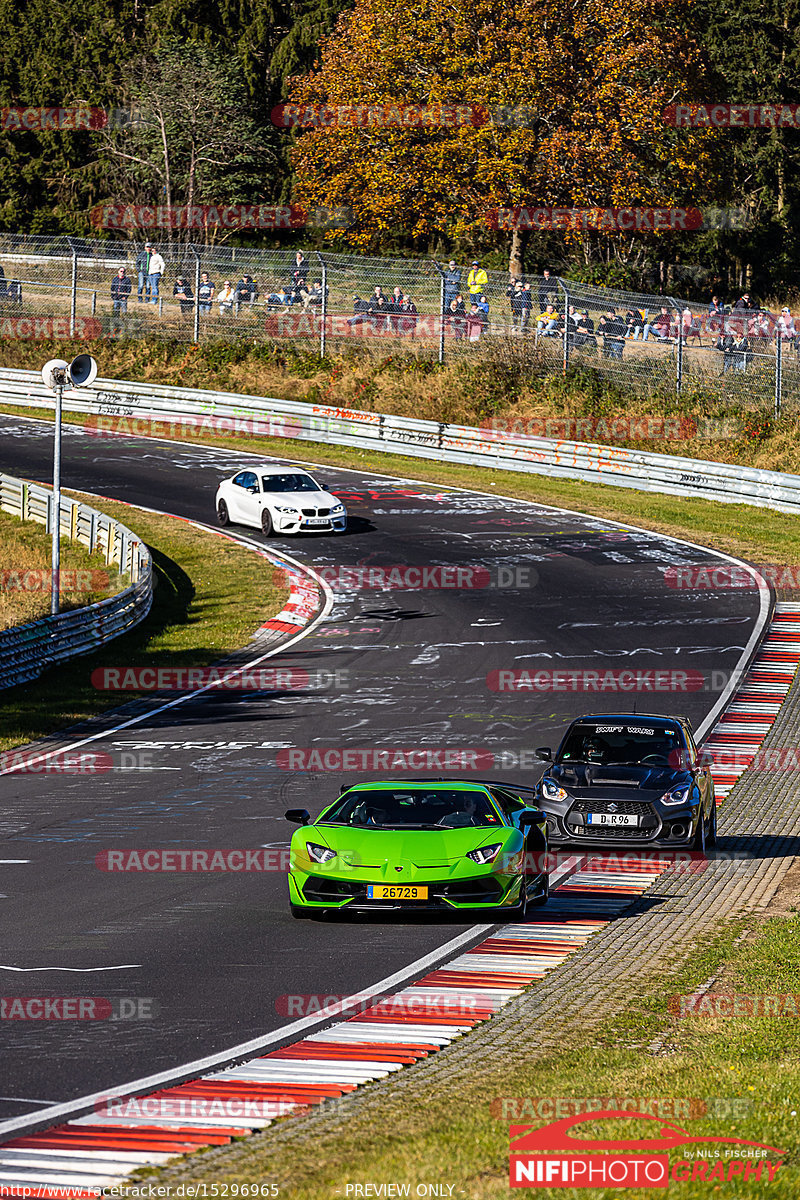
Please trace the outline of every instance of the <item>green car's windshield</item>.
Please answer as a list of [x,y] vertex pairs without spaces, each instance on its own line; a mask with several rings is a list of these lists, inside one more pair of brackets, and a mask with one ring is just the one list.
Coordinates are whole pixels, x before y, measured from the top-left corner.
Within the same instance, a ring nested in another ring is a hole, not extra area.
[[391,829],[421,829],[432,830],[468,827],[495,827],[502,824],[486,793],[478,792],[440,789],[420,790],[399,788],[395,790],[361,788],[344,794],[329,810],[321,823],[357,827]]
[[610,721],[607,725],[593,724],[576,724],[570,732],[558,758],[559,763],[583,763],[607,766],[640,765],[680,767],[684,754],[683,740],[677,728],[655,723],[651,726],[629,726],[624,722]]

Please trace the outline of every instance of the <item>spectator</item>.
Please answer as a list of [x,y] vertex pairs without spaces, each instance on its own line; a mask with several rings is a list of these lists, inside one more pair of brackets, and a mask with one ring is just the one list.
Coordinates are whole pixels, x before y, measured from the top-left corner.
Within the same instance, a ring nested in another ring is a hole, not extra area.
[[397,324],[398,332],[402,334],[410,333],[413,336],[416,330],[417,320],[417,308],[409,294],[403,294],[400,309],[401,316],[397,317]]
[[578,319],[575,307],[570,305],[568,309],[567,318],[567,338],[569,346],[574,346]]
[[724,318],[726,310],[725,306],[717,295],[713,295],[708,308],[708,328],[709,332],[721,329],[724,322]]
[[690,337],[696,337],[701,345],[701,328],[699,320],[695,318],[690,308],[688,306],[683,309],[681,320],[681,337],[686,345]]
[[489,311],[489,304],[487,296],[482,293],[477,302],[478,307],[488,319]]
[[513,279],[507,288],[506,293],[509,298],[512,320],[512,330],[522,332],[523,304],[524,291],[520,280],[511,278]]
[[321,304],[323,297],[322,280],[316,280],[308,290],[303,290],[302,295],[303,310],[307,310]]
[[524,283],[522,289],[522,312],[521,331],[523,334],[527,331],[529,324],[533,301],[530,283]]
[[643,335],[644,329],[644,320],[640,311],[635,309],[628,309],[625,318],[625,331],[624,335],[626,339],[637,340]]
[[597,345],[595,335],[595,326],[589,315],[588,310],[583,310],[576,321],[576,328],[574,341],[575,347],[592,346],[596,352]]
[[127,313],[128,296],[132,293],[132,284],[124,268],[120,268],[111,283],[112,315],[116,316]]
[[397,319],[402,310],[403,295],[401,287],[395,287],[389,300],[389,310],[391,314],[390,325],[392,330],[397,331],[399,327]]
[[215,285],[210,280],[207,272],[202,272],[201,279],[198,290],[199,304],[200,311],[204,313],[210,313],[212,304],[215,294]]
[[392,317],[393,313],[393,303],[381,293],[377,298],[373,297],[371,304],[371,311],[375,319],[374,323],[377,331],[383,333],[393,331]]
[[784,307],[778,320],[777,325],[777,335],[782,342],[789,341],[793,341],[797,336],[797,331],[794,320],[788,307]]
[[551,277],[551,273],[549,269],[544,269],[542,279],[539,288],[539,302],[540,310],[544,312],[555,291],[555,282]]
[[177,276],[173,290],[173,296],[179,301],[181,312],[186,313],[190,312],[194,306],[193,294],[190,286],[183,276]]
[[467,281],[468,291],[471,297],[478,298],[485,291],[488,286],[488,276],[486,271],[480,267],[478,260],[473,260]]
[[149,276],[149,266],[153,248],[151,244],[147,243],[137,256],[135,263],[135,268],[138,278],[138,303],[146,302],[150,299]]
[[235,295],[237,306],[246,305],[253,306],[258,298],[258,288],[250,275],[244,275],[237,285],[235,291]]
[[300,251],[298,251],[295,258],[295,266],[291,278],[293,286],[298,289],[300,285],[305,286],[310,268],[309,264],[304,254]]
[[653,321],[645,324],[643,337],[643,341],[647,340],[650,333],[660,340],[669,340],[671,332],[671,319],[668,308],[662,305],[660,313]]
[[466,318],[465,325],[466,336],[470,342],[477,342],[480,338],[487,324],[487,319],[485,315],[479,308],[477,303],[473,302],[470,307],[470,311]]
[[368,300],[363,300],[356,294],[353,299],[353,316],[347,320],[348,326],[352,328],[363,323],[374,324],[372,313],[372,301]]
[[150,303],[154,305],[158,303],[159,293],[159,282],[165,271],[166,265],[162,255],[150,247],[150,255],[147,268],[148,272],[148,287],[150,294]]
[[543,336],[557,336],[558,320],[559,316],[552,303],[548,303],[537,319],[537,331]]
[[723,374],[729,370],[744,372],[751,357],[749,353],[750,348],[747,337],[743,334],[738,338],[728,331],[724,331],[717,340],[716,349],[723,353]]
[[287,308],[291,305],[292,299],[290,294],[282,285],[277,293],[269,293],[266,300],[267,307],[277,306]]
[[598,332],[603,336],[603,354],[607,357],[615,359],[622,359],[625,333],[625,324],[621,317],[617,315],[614,308],[609,308],[605,316],[601,316],[598,325]]
[[449,310],[451,302],[455,299],[459,292],[461,284],[461,270],[452,258],[443,273],[443,287],[444,291],[443,306],[443,310],[446,314]]
[[466,326],[466,312],[462,297],[459,293],[451,302],[448,307],[447,316],[448,325],[454,332],[456,341],[462,340],[465,334]]
[[1,264],[0,267],[0,299],[4,299],[7,292],[7,286],[5,273]]
[[235,293],[230,280],[225,280],[223,288],[217,295],[220,315],[228,314],[232,312],[235,299]]
[[752,310],[755,306],[753,303],[749,292],[744,292],[734,305],[734,310],[743,310],[747,311]]

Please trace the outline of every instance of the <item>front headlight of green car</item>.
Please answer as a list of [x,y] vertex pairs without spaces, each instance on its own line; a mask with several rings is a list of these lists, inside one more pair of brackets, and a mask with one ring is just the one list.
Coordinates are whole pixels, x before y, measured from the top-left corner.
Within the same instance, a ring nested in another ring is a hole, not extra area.
[[467,857],[479,865],[485,865],[494,859],[502,847],[502,843],[496,843],[467,852]]
[[330,848],[310,842],[306,844],[307,852],[312,861],[323,864],[328,862],[336,856],[336,852]]

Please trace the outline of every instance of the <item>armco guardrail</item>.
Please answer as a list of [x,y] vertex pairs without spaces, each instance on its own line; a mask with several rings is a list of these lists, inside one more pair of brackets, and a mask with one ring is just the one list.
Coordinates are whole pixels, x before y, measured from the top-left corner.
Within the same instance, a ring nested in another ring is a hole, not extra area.
[[[205,432],[220,438],[237,434],[291,438],[542,475],[591,481],[622,487],[754,505],[789,512],[800,512],[800,476],[701,460],[577,442],[505,435],[492,430],[231,393],[225,393],[98,379],[95,388],[65,394],[64,409],[87,414],[87,434],[110,437],[153,432],[155,421],[174,425],[169,436],[184,437]],[[0,400],[29,407],[53,410],[53,401],[36,372],[0,369]]]
[[[144,544],[127,528],[103,513],[62,495],[59,522],[61,535],[84,544],[91,551],[102,551],[107,564],[118,564],[120,574],[130,575],[131,585],[118,594],[91,605],[4,630],[0,634],[0,689],[35,679],[53,665],[71,657],[87,653],[138,624],[149,612],[152,602],[152,558]],[[0,509],[28,520],[33,520],[52,528],[52,494],[49,489],[0,473]]]

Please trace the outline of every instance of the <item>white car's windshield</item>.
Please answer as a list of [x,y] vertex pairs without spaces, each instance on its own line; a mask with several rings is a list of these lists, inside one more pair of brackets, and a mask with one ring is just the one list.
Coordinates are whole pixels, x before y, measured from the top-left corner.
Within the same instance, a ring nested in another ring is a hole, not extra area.
[[302,473],[287,473],[262,476],[262,488],[264,492],[273,492],[277,493],[290,492],[312,492],[322,490],[312,477]]

